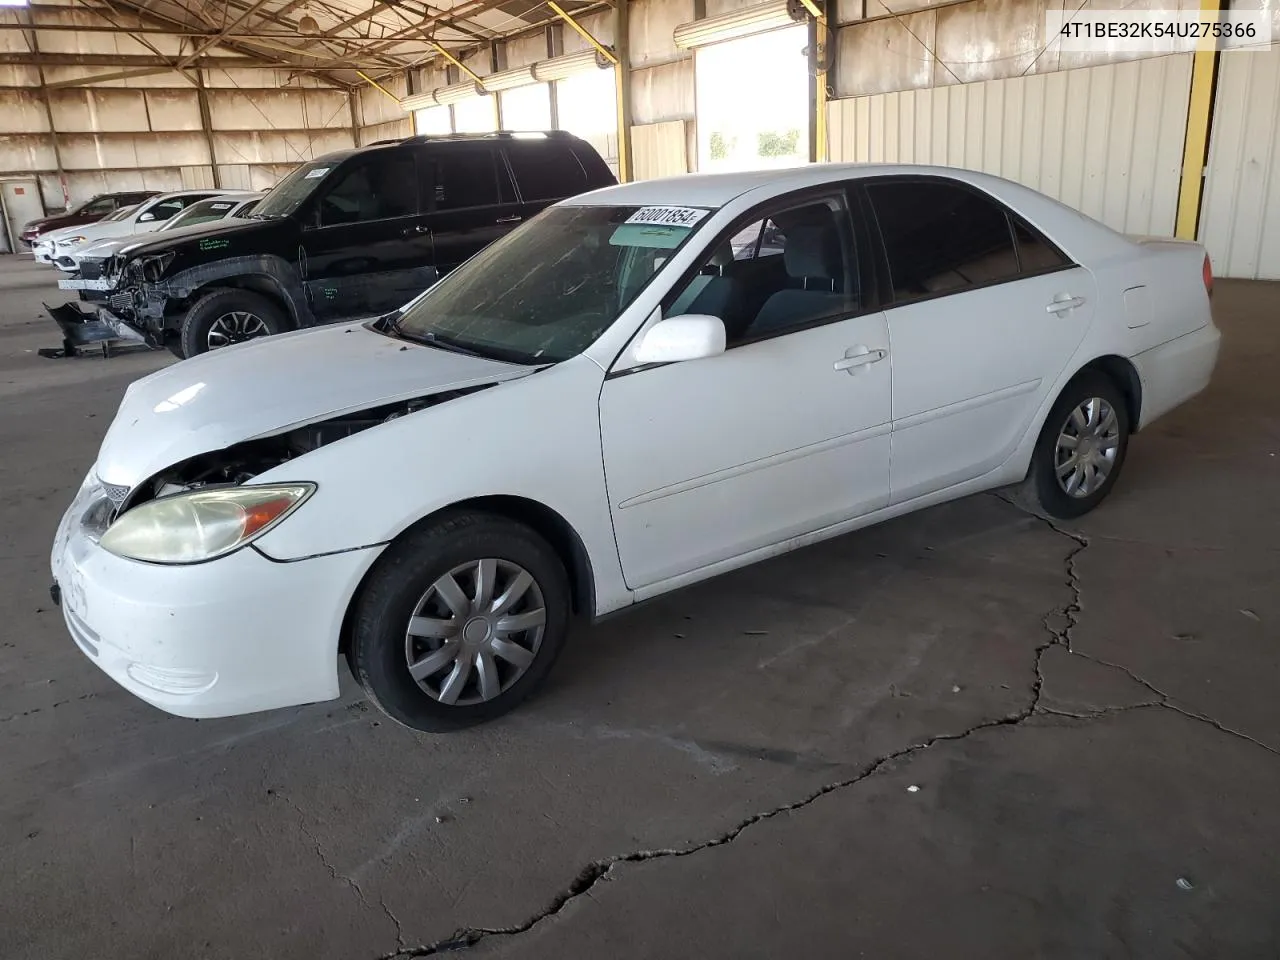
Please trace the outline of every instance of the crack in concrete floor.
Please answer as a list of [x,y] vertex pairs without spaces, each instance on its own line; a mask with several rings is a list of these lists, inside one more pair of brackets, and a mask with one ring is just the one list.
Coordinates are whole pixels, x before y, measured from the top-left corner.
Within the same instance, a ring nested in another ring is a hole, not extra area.
[[[634,851],[593,861],[582,869],[574,880],[542,909],[519,924],[503,927],[465,927],[431,943],[407,947],[397,921],[397,949],[377,960],[406,960],[469,949],[487,938],[518,936],[555,917],[578,898],[589,897],[598,882],[607,880],[620,865],[664,858],[682,858],[730,843],[754,825],[806,807],[826,795],[853,787],[900,759],[909,758],[942,743],[961,741],[984,730],[1018,725],[1036,715],[1057,716],[1089,722],[1131,710],[1166,709],[1253,744],[1277,756],[1280,752],[1255,738],[1174,703],[1171,696],[1126,667],[1076,650],[1072,646],[1072,632],[1078,625],[1082,605],[1082,589],[1076,562],[1090,544],[1090,539],[997,493],[995,497],[1041,521],[1054,533],[1074,542],[1063,561],[1070,598],[1067,603],[1046,613],[1042,621],[1048,638],[1034,649],[1033,676],[1028,703],[1022,709],[999,718],[982,721],[956,733],[940,734],[875,758],[850,777],[820,787],[804,797],[751,816],[717,836],[686,847]],[[1079,713],[1040,706],[1040,699],[1045,680],[1040,666],[1045,652],[1055,645],[1063,647],[1067,653],[1104,667],[1120,671],[1154,695],[1155,700]],[[1057,629],[1052,622],[1055,615],[1064,618],[1065,624]]]

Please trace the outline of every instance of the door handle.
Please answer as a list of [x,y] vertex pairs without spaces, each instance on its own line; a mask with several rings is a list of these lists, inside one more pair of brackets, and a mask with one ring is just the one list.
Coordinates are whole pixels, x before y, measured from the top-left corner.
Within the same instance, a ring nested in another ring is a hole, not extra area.
[[495,221],[496,224],[504,224],[521,222],[523,218],[520,216],[512,216],[510,217],[500,218]]
[[834,362],[834,370],[839,371],[848,371],[851,375],[855,374],[863,367],[884,359],[887,355],[887,350],[881,349],[870,349],[862,345],[848,349],[844,358]]
[[1060,295],[1052,300],[1045,308],[1047,313],[1059,315],[1069,310],[1077,308],[1084,305],[1085,301],[1084,297]]

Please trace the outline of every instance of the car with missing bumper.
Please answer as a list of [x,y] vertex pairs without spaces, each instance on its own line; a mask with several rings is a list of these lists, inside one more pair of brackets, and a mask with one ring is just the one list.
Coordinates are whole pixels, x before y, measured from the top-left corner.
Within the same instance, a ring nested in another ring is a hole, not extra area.
[[496,717],[529,696],[551,669],[574,616],[596,618],[726,571],[933,504],[1006,485],[1044,515],[1066,519],[1096,508],[1116,487],[1133,435],[1208,385],[1219,350],[1208,255],[1196,242],[1130,239],[1028,188],[983,174],[930,166],[822,165],[783,172],[681,177],[609,188],[556,205],[474,257],[407,308],[378,320],[288,334],[181,362],[131,385],[52,546],[55,593],[77,646],[128,691],[176,715],[211,718],[337,697],[339,657],[387,714],[416,729],[448,729]]
[[78,325],[78,316],[56,316],[71,347],[108,334],[169,347],[178,357],[190,357],[219,347],[285,331],[381,314],[405,304],[449,271],[555,201],[617,182],[605,163],[588,143],[563,132],[546,133],[420,136],[337,153],[302,164],[273,188],[245,222],[229,223],[196,236],[157,236],[109,259],[95,288],[106,294],[88,325]]

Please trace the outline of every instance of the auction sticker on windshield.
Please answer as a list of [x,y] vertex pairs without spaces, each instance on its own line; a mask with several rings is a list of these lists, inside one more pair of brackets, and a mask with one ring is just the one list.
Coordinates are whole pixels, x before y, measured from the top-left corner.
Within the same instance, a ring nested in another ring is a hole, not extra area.
[[304,179],[314,179],[322,177],[329,172],[331,168],[327,167],[316,168],[309,171],[304,175]]
[[626,224],[650,224],[691,228],[711,211],[703,209],[684,207],[648,206],[641,208],[627,219]]

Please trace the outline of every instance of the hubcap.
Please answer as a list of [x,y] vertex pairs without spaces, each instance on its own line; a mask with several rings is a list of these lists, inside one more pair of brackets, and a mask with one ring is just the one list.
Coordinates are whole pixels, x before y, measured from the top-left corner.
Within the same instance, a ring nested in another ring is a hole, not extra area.
[[525,569],[509,561],[487,558],[458,566],[435,581],[421,597],[411,616],[405,637],[405,659],[410,674],[422,690],[440,703],[462,706],[489,701],[511,687],[530,667],[542,642],[546,620],[544,598],[536,581]]
[[212,324],[207,335],[207,345],[210,350],[268,335],[269,331],[264,321],[254,314],[241,311],[236,311],[219,316]]
[[1120,445],[1120,429],[1116,412],[1105,399],[1094,397],[1083,402],[1070,412],[1060,432],[1055,448],[1055,471],[1059,485],[1068,495],[1078,498],[1089,497],[1104,485],[1114,468]]

